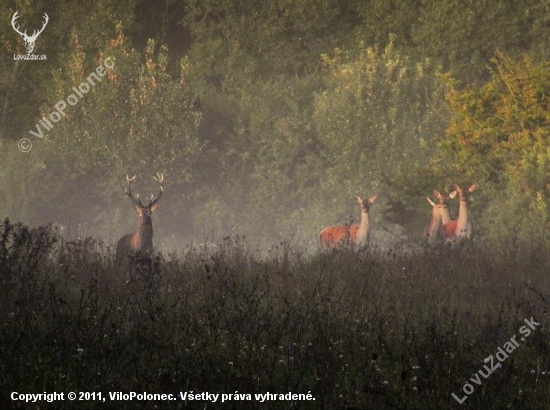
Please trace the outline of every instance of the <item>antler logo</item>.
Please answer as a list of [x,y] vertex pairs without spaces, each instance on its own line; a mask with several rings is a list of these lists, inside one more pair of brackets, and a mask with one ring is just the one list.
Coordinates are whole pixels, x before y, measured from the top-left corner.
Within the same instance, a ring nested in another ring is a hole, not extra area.
[[26,30],[22,33],[19,29],[19,24],[16,28],[16,21],[18,17],[18,11],[16,11],[12,18],[11,24],[14,30],[21,36],[25,43],[26,51],[27,49],[27,54],[31,54],[34,50],[35,42],[37,38],[45,28],[49,20],[48,14],[44,13],[44,20],[42,28],[39,30],[34,30],[33,34],[30,36],[27,35]]

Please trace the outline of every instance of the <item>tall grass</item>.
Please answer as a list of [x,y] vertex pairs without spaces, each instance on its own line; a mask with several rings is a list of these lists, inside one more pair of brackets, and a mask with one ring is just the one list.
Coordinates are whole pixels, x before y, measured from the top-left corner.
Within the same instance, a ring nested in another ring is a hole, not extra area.
[[[286,402],[229,401],[223,404],[186,401],[162,402],[62,402],[33,404],[34,408],[209,408],[400,409],[509,408],[550,409],[550,364],[547,309],[550,296],[550,254],[545,244],[512,248],[471,242],[457,248],[425,246],[413,251],[397,247],[384,251],[374,248],[357,256],[344,249],[308,254],[300,246],[284,243],[274,247],[263,257],[241,238],[228,238],[218,247],[187,248],[176,254],[155,256],[150,264],[132,263],[123,268],[114,267],[113,249],[91,239],[72,242],[62,241],[51,227],[32,229],[5,221],[0,239],[1,318],[0,347],[0,405],[20,409],[23,404],[9,400],[11,392],[30,393],[53,392],[121,392],[176,393],[183,391],[222,393],[312,393],[316,401]],[[533,317],[541,324],[509,358],[471,394],[461,407],[451,395],[463,396],[462,385],[484,365],[483,360],[517,333],[525,318]]]

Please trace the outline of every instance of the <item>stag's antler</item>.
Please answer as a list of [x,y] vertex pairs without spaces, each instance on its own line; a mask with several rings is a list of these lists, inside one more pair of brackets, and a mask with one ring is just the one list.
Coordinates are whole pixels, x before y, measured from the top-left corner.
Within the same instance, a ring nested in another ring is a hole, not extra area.
[[22,36],[23,37],[29,40],[35,40],[38,36],[45,28],[49,20],[47,13],[44,13],[44,20],[42,28],[39,30],[34,30],[32,36],[28,36],[26,32],[27,31],[26,29],[23,33],[19,29],[19,24],[16,28],[15,24],[18,17],[18,11],[16,11],[12,18],[12,26],[16,32]]
[[136,177],[136,174],[135,176],[131,178],[127,175],[126,179],[128,184],[128,188],[125,193],[129,196],[132,201],[132,202],[141,207],[144,208],[144,206],[139,198],[139,194],[138,194],[134,197],[131,191],[131,184],[135,181]]
[[160,190],[156,198],[151,193],[151,198],[149,203],[149,207],[150,207],[156,203],[159,200],[163,193],[162,183],[164,178],[163,176],[164,175],[157,172],[156,175],[157,176],[152,177],[159,183],[160,189]]
[[19,24],[16,28],[15,24],[18,17],[18,11],[16,11],[12,18],[12,19],[11,23],[14,30],[23,37],[28,37],[25,29],[25,32],[21,32],[19,29]]
[[44,20],[42,28],[39,30],[34,30],[32,35],[28,36],[26,30],[24,32],[20,32],[19,25],[16,26],[16,21],[18,17],[18,11],[16,11],[13,16],[11,21],[13,29],[19,34],[20,34],[24,41],[25,41],[25,45],[28,53],[32,53],[34,48],[34,44],[38,36],[45,28],[49,20],[48,14],[44,13]]

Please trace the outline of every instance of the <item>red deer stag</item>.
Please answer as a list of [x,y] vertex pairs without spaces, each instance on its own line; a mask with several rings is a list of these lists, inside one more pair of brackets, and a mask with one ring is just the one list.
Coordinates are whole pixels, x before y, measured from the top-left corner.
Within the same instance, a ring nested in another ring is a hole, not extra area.
[[139,194],[134,196],[131,191],[131,184],[135,181],[136,175],[132,178],[126,177],[128,185],[126,193],[133,202],[134,209],[138,217],[135,232],[124,236],[118,241],[116,252],[116,264],[119,265],[124,263],[128,256],[140,256],[145,258],[149,258],[152,252],[153,246],[152,237],[153,239],[152,215],[157,209],[157,202],[163,194],[163,190],[162,186],[163,178],[162,174],[157,173],[155,180],[159,183],[160,191],[156,197],[152,194],[148,205],[144,205],[139,198]]
[[335,226],[327,227],[320,231],[320,236],[321,246],[326,249],[334,247],[343,244],[351,244],[353,252],[357,253],[368,245],[370,241],[370,231],[369,210],[371,205],[377,200],[377,196],[373,196],[368,200],[362,200],[359,196],[355,196],[355,202],[360,206],[361,215],[359,224]]
[[459,212],[457,220],[451,220],[442,226],[442,235],[447,242],[456,243],[461,241],[464,239],[469,239],[471,235],[472,231],[471,223],[468,216],[468,206],[467,204],[470,193],[474,192],[476,185],[472,185],[466,190],[461,189],[455,182],[454,187],[459,197]]
[[430,243],[434,243],[443,236],[441,230],[443,225],[447,224],[451,220],[448,205],[449,200],[456,196],[456,191],[453,191],[447,195],[442,194],[438,191],[434,191],[434,194],[437,200],[437,203],[433,202],[429,197],[426,197],[427,201],[432,207],[432,213],[430,222],[426,228],[425,228],[423,236]]

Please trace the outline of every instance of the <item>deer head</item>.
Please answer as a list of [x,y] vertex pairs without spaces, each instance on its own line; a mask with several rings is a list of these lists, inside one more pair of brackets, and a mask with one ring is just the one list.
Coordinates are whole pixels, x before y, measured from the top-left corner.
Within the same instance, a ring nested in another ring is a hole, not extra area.
[[162,184],[164,178],[162,174],[157,173],[153,178],[159,183],[160,190],[156,197],[152,193],[148,205],[144,205],[139,198],[139,194],[134,195],[131,190],[131,185],[135,180],[136,176],[131,178],[128,176],[126,177],[128,186],[126,193],[130,198],[134,205],[134,208],[142,225],[146,225],[151,224],[151,215],[156,211],[158,207],[157,203],[163,193],[163,189]]
[[49,20],[48,14],[44,13],[44,20],[42,28],[39,30],[34,30],[32,35],[28,37],[26,30],[22,33],[19,29],[19,24],[16,28],[16,21],[18,17],[18,11],[16,11],[12,18],[11,24],[13,28],[22,38],[24,40],[26,49],[28,54],[30,54],[34,51],[35,42],[37,38],[45,28]]

